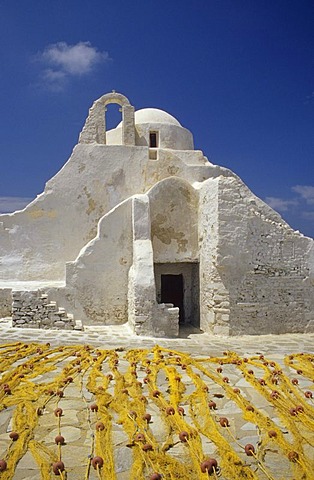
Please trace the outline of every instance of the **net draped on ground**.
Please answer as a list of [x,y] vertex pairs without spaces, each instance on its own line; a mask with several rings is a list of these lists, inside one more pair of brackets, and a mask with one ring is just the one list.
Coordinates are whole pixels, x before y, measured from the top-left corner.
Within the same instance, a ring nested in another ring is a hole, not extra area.
[[[284,367],[260,354],[246,358],[230,351],[222,352],[218,357],[194,356],[157,346],[152,349],[126,349],[104,350],[82,345],[51,348],[50,344],[18,343],[0,345],[0,412],[10,412],[7,422],[1,426],[0,445],[0,479],[15,479],[21,459],[26,455],[31,455],[36,463],[38,479],[87,479],[119,480],[123,471],[130,480],[153,479],[201,479],[205,478],[238,479],[314,479],[314,403],[311,389],[314,379],[314,355],[298,353],[284,358]],[[247,444],[243,424],[254,432],[253,442]],[[79,438],[67,439],[69,428],[80,433]],[[253,392],[255,401],[247,393],[248,389]]]

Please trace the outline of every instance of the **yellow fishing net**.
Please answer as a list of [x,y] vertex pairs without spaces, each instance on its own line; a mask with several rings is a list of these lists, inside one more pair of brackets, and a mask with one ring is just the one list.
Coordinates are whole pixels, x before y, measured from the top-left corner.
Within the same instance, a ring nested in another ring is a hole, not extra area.
[[216,357],[197,357],[157,346],[151,350],[133,349],[104,350],[82,345],[53,348],[49,345],[14,343],[0,346],[0,480],[32,478],[48,479],[157,480],[193,479],[300,480],[314,480],[314,403],[313,399],[314,355],[298,354],[287,356],[280,364],[258,355],[246,359],[229,350]]

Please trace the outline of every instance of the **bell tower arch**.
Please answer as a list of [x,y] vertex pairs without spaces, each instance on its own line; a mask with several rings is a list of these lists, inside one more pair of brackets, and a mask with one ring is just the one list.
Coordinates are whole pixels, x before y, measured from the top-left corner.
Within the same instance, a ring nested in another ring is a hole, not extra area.
[[130,103],[127,97],[113,90],[112,92],[104,95],[94,102],[90,110],[84,126],[79,138],[79,143],[91,143],[106,144],[106,106],[113,103],[120,105],[122,113],[122,145],[135,145],[135,133],[134,108]]

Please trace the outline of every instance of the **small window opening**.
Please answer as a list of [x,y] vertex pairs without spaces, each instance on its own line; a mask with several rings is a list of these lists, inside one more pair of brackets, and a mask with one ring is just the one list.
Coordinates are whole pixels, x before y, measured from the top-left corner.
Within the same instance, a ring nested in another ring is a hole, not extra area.
[[156,132],[150,132],[149,135],[149,147],[152,148],[157,148],[158,146],[158,133]]

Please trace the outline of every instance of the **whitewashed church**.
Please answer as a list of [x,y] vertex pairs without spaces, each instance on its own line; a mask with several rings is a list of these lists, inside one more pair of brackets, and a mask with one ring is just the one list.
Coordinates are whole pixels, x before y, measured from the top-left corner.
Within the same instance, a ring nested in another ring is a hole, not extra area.
[[[71,157],[59,172],[47,182],[45,190],[23,210],[0,216],[0,316],[13,315],[13,325],[46,328],[72,328],[77,318],[87,325],[129,324],[138,335],[177,336],[182,326],[189,324],[208,333],[230,335],[299,332],[314,332],[314,241],[293,230],[278,214],[253,194],[237,175],[225,168],[211,164],[201,151],[194,150],[192,133],[185,128],[172,115],[157,109],[149,108],[136,111],[124,95],[112,91],[94,102]],[[106,131],[106,104],[115,103],[121,106],[123,120],[115,129]]]

